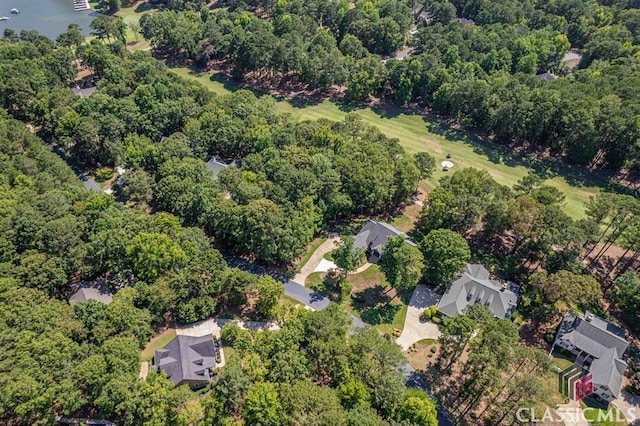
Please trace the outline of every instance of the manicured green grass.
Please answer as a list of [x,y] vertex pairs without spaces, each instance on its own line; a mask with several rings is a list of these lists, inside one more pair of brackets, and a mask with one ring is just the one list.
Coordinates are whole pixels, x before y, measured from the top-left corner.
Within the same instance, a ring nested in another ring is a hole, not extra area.
[[584,410],[583,412],[586,419],[590,425],[599,426],[611,426],[626,425],[627,423],[623,413],[616,407],[610,404],[608,408],[604,407],[595,400],[589,397],[582,399],[580,405]]
[[567,358],[561,354],[554,352],[552,355],[552,364],[553,364],[562,370],[563,370],[573,365],[574,363],[573,361]]
[[176,335],[176,329],[168,329],[158,336],[154,337],[150,343],[146,345],[141,354],[141,361],[150,361],[153,357],[156,350],[160,349],[170,342]]
[[349,280],[354,281],[361,279],[367,281],[374,281],[378,282],[381,286],[385,287],[389,285],[384,278],[384,275],[380,269],[379,266],[374,264],[369,267],[365,270],[358,274],[349,275]]
[[[487,144],[467,133],[442,125],[432,118],[414,114],[405,114],[399,108],[388,107],[383,110],[337,103],[329,100],[314,102],[302,102],[281,100],[276,103],[279,111],[289,113],[300,120],[324,118],[340,122],[348,112],[355,112],[368,124],[376,126],[387,136],[397,138],[400,144],[410,153],[425,151],[433,155],[439,164],[450,152],[455,167],[449,172],[445,172],[438,168],[432,177],[420,184],[427,189],[433,188],[441,177],[460,168],[473,167],[486,170],[501,184],[512,186],[529,172],[532,166],[537,166],[531,160]],[[561,174],[549,179],[547,183],[559,189],[567,196],[563,208],[573,219],[584,217],[584,204],[590,196],[596,195],[605,183],[591,175],[583,175],[566,168],[557,171]],[[184,77],[198,81],[214,93],[221,95],[237,89],[239,84],[218,74],[198,73],[184,67],[176,67],[171,69],[175,73]],[[587,185],[581,185],[579,181],[588,181]]]
[[282,306],[290,306],[294,307],[301,304],[300,302],[290,297],[283,294],[279,299],[279,305]]
[[186,67],[170,67],[170,70],[176,74],[189,79],[197,81],[203,85],[206,88],[217,95],[223,95],[231,93],[231,92],[240,88],[239,84],[227,78],[221,74],[214,74],[213,77],[211,73],[194,71]]
[[403,329],[408,307],[407,303],[410,297],[410,291],[393,298],[395,292],[391,291],[391,295],[387,294],[388,285],[383,274],[377,265],[372,265],[362,272],[358,274],[349,275],[347,279],[354,284],[351,304],[345,308],[359,317],[364,321],[370,323],[379,331],[384,334],[393,334],[394,329]]
[[332,252],[328,252],[323,255],[323,257],[324,259],[329,261],[334,262],[334,258],[333,257]]
[[398,311],[394,314],[393,321],[389,324],[384,323],[376,325],[375,327],[380,333],[385,334],[393,335],[394,329],[403,330],[407,312],[408,307],[409,306],[403,303]]
[[300,271],[308,261],[313,254],[318,248],[322,244],[327,240],[327,238],[321,237],[313,240],[309,245],[306,252],[296,266],[296,271]]
[[317,288],[322,285],[323,282],[320,276],[320,272],[314,272],[307,276],[307,277],[305,281],[305,287],[313,288]]

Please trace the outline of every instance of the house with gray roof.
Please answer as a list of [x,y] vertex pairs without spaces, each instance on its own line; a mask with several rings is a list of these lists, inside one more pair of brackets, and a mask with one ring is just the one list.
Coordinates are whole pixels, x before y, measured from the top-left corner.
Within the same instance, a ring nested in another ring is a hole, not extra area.
[[231,166],[234,167],[239,167],[240,165],[239,159],[229,163],[224,162],[220,157],[214,156],[207,163],[207,167],[209,171],[213,174],[214,178],[217,178],[220,172],[224,169]]
[[476,24],[475,23],[473,20],[465,18],[456,18],[455,21],[465,26],[472,25]]
[[75,95],[82,98],[90,96],[95,92],[97,88],[96,86],[92,86],[81,88],[81,87],[77,85],[72,89],[74,94]]
[[165,346],[161,349],[155,351],[153,361],[154,367],[159,371],[164,371],[169,380],[173,382],[176,386],[187,384],[192,388],[202,387],[210,382],[210,370],[214,368],[216,364],[216,351],[213,339],[211,335],[198,337],[178,335]]
[[540,80],[547,81],[553,81],[559,78],[558,77],[558,76],[552,73],[546,72],[545,73],[537,74],[536,73],[536,77]]
[[354,247],[364,249],[366,253],[369,263],[376,263],[379,261],[383,251],[383,248],[389,238],[403,235],[407,244],[417,246],[405,233],[386,223],[368,220],[363,226],[359,232],[354,238]]
[[484,304],[498,319],[510,318],[516,309],[518,294],[518,286],[512,283],[504,283],[490,279],[489,271],[480,264],[467,264],[458,279],[449,284],[444,294],[437,305],[437,310],[440,314],[452,317],[464,313],[468,306],[477,303]]
[[113,294],[107,285],[103,282],[99,281],[93,282],[82,282],[76,286],[74,292],[69,299],[69,304],[72,306],[78,303],[89,302],[87,301],[93,300],[105,304],[110,304],[113,300]]
[[552,349],[558,347],[575,355],[575,363],[592,374],[593,393],[606,402],[610,402],[619,396],[622,385],[622,381],[627,365],[623,358],[628,345],[625,335],[625,330],[587,311],[584,315],[571,311],[565,315],[559,327]]

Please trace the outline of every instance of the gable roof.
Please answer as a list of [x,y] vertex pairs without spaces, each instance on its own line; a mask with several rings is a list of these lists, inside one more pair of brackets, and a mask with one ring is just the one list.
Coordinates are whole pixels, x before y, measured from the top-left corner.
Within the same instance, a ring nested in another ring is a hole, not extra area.
[[593,375],[594,384],[607,386],[617,398],[622,385],[622,378],[627,365],[622,358],[628,346],[623,329],[589,312],[582,315],[570,311],[565,316],[559,328],[557,340],[591,356],[593,360],[589,370]]
[[240,160],[235,160],[230,163],[226,163],[220,158],[214,155],[207,163],[207,168],[216,178],[220,172],[224,169],[231,166],[240,168]]
[[588,312],[583,316],[570,311],[564,318],[560,327],[558,339],[567,341],[577,348],[597,358],[602,358],[606,356],[610,349],[614,349],[618,359],[622,357],[628,346],[623,329],[611,323]]
[[361,229],[354,239],[354,247],[378,252],[378,253],[382,254],[382,248],[390,237],[401,235],[405,236],[405,241],[412,246],[416,245],[407,237],[405,233],[388,224],[371,220],[368,220]]
[[77,303],[86,302],[90,300],[94,300],[106,304],[112,303],[113,298],[113,294],[105,283],[96,281],[97,282],[83,282],[78,285],[76,290],[69,299],[69,304],[72,306]]
[[626,362],[616,357],[615,350],[611,349],[603,358],[598,358],[593,361],[589,370],[592,374],[593,383],[597,385],[604,385],[608,387],[617,399],[622,385],[623,376],[627,366]]
[[74,95],[81,97],[87,97],[94,93],[95,92],[97,88],[96,86],[92,86],[84,88],[80,88],[79,86],[75,86],[72,90],[73,90]]
[[550,81],[556,80],[559,77],[554,74],[547,72],[544,73],[538,74],[537,73],[536,77],[541,80]]
[[168,379],[178,386],[185,381],[187,381],[192,384],[197,383],[208,383],[210,380],[209,370],[215,366],[215,361],[216,353],[213,340],[211,336],[192,337],[192,336],[178,335],[163,348],[155,351],[154,358],[154,364],[160,371],[164,371],[167,375]]
[[489,279],[490,273],[480,264],[466,264],[464,271],[458,279],[449,285],[437,306],[437,310],[441,313],[448,316],[455,316],[463,313],[469,305],[476,303],[484,304],[497,318],[510,318],[517,306],[517,286],[502,283]]

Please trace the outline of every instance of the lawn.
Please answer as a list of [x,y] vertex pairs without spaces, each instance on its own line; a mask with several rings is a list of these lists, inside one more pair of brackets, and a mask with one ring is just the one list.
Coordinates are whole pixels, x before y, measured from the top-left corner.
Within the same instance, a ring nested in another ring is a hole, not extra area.
[[574,362],[565,356],[555,351],[552,354],[551,358],[552,360],[552,364],[553,364],[562,370],[572,366]]
[[422,207],[417,204],[413,204],[408,206],[404,209],[403,214],[397,216],[390,221],[391,225],[404,232],[408,232],[412,230],[420,215]]
[[391,323],[386,323],[376,324],[375,327],[380,333],[384,334],[388,334],[392,336],[395,329],[403,330],[407,311],[408,305],[403,303],[399,303],[401,304],[391,306],[400,306],[400,309],[397,310],[394,315]]
[[321,277],[321,272],[314,272],[307,276],[304,285],[306,285],[304,286],[312,289],[316,289],[321,287],[323,283],[323,281]]
[[158,335],[153,337],[150,341],[145,347],[141,353],[141,361],[150,361],[153,357],[156,350],[160,349],[170,342],[176,335],[176,329],[167,329],[162,333]]
[[394,289],[389,288],[384,276],[377,265],[372,265],[364,271],[358,274],[349,275],[348,279],[353,285],[351,304],[344,307],[349,311],[366,322],[375,326],[381,333],[392,335],[395,328],[403,330],[408,306],[407,303],[410,298],[410,292],[398,295]]
[[[357,112],[365,123],[378,127],[385,135],[398,139],[400,144],[410,153],[425,151],[433,154],[439,163],[449,153],[454,164],[454,172],[458,168],[473,167],[486,170],[501,184],[512,186],[534,167],[540,168],[540,162],[518,156],[483,142],[469,134],[441,124],[432,118],[415,114],[407,114],[396,108],[390,107],[383,109],[356,106],[325,100],[317,102],[302,102],[279,100],[276,104],[279,111],[289,113],[300,120],[324,118],[337,121],[342,120],[348,112]],[[562,175],[556,175],[546,182],[559,189],[567,196],[563,208],[571,216],[576,219],[584,216],[584,204],[590,196],[597,194],[605,183],[593,175],[585,174],[566,168],[559,170]],[[239,84],[222,75],[196,72],[184,67],[173,67],[172,71],[180,76],[198,81],[214,93],[221,95],[238,89]],[[421,186],[427,189],[433,188],[441,177],[451,172],[445,172],[438,168],[431,179],[422,182]],[[589,183],[581,186],[581,180]]]
[[619,409],[612,405],[607,408],[590,397],[586,397],[579,403],[583,409],[584,416],[590,425],[599,426],[609,426],[626,425],[627,423],[623,413]]
[[328,238],[320,237],[313,240],[309,245],[306,252],[296,266],[295,270],[298,272],[303,268],[310,258],[320,245],[324,243]]
[[301,304],[300,302],[288,296],[283,294],[279,299],[279,306],[292,306],[290,307],[300,306]]

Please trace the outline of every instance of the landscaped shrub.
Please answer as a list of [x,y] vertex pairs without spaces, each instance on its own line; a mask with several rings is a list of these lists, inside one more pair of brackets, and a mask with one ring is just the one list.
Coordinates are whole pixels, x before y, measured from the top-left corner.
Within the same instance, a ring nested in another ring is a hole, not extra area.
[[103,182],[112,178],[114,174],[113,168],[109,167],[101,167],[96,170],[96,180]]
[[440,324],[441,322],[441,318],[437,316],[433,316],[431,319],[431,321],[435,324]]
[[432,318],[432,313],[430,308],[429,307],[425,309],[422,314],[422,318],[425,320],[428,320]]
[[221,330],[221,337],[223,344],[231,346],[236,340],[241,330],[239,326],[235,323],[231,322],[224,325]]
[[430,349],[430,352],[435,354],[437,352],[437,348],[434,346],[433,345]]
[[436,315],[437,313],[437,309],[436,305],[431,305],[429,308],[431,312],[431,315],[432,317]]

